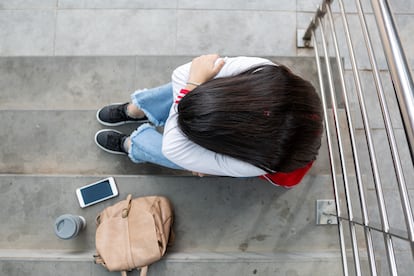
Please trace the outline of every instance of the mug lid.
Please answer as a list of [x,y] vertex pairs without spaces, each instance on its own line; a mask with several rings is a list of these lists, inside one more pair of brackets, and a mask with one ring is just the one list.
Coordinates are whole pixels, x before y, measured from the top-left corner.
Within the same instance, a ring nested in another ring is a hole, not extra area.
[[66,215],[62,215],[56,219],[55,226],[55,232],[58,237],[62,239],[69,239],[73,237],[77,234],[78,230],[78,226],[73,216]]

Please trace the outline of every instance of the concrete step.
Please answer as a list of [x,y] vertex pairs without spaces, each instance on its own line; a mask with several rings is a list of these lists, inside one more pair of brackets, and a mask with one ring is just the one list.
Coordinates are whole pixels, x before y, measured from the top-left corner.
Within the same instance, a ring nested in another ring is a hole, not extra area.
[[[317,199],[332,198],[329,176],[308,175],[300,186],[290,190],[275,187],[263,180],[252,178],[241,179],[222,177],[203,177],[130,176],[114,175],[120,193],[119,197],[84,209],[80,208],[75,195],[76,188],[95,181],[101,178],[96,176],[7,175],[0,175],[0,191],[2,195],[2,207],[0,213],[1,226],[0,231],[0,249],[37,249],[81,251],[94,249],[95,221],[97,214],[107,206],[125,198],[130,192],[134,197],[157,194],[167,196],[175,207],[175,222],[176,242],[172,249],[176,252],[199,251],[230,252],[278,252],[322,250],[335,250],[338,246],[336,226],[319,227],[315,225],[315,203]],[[77,214],[86,217],[87,227],[78,238],[70,241],[60,240],[54,235],[53,228],[54,220],[59,216],[66,213]]]
[[[114,174],[132,174],[149,175],[153,174],[176,175],[188,175],[188,173],[169,169],[150,164],[133,164],[127,156],[114,155],[103,151],[97,147],[94,141],[95,133],[101,129],[108,128],[99,124],[96,119],[96,110],[0,110],[0,116],[2,120],[0,124],[0,138],[2,142],[0,149],[0,173],[27,174],[64,174],[87,175]],[[325,138],[317,161],[314,166],[315,172],[323,174],[329,174],[329,163]],[[131,133],[139,125],[133,124],[115,128],[125,133]]]
[[[99,130],[105,128],[98,123],[95,116],[96,110],[67,110],[63,111],[43,110],[1,110],[0,115],[2,119],[0,131],[0,138],[2,142],[0,149],[0,173],[33,174],[71,174],[80,175],[87,174],[91,175],[110,174],[183,174],[183,172],[164,168],[150,164],[133,164],[128,157],[106,153],[97,147],[94,141],[95,133]],[[138,125],[132,125],[116,128],[125,133],[131,133]]]
[[[0,240],[0,275],[24,275],[27,271],[31,275],[72,275],[74,269],[81,275],[106,275],[104,268],[92,264],[92,256],[95,248],[94,237],[96,229],[94,221],[98,213],[106,207],[124,198],[130,193],[135,197],[156,194],[167,196],[172,202],[175,208],[175,224],[176,242],[169,250],[166,259],[153,266],[154,275],[186,275],[275,275],[289,273],[296,275],[308,275],[309,271],[321,274],[323,270],[328,271],[328,275],[338,275],[340,271],[339,247],[336,226],[315,226],[315,203],[317,199],[332,198],[329,177],[309,174],[301,185],[290,190],[275,187],[262,180],[254,178],[242,179],[222,177],[196,177],[136,176],[118,175],[114,176],[120,191],[119,197],[84,209],[79,207],[75,194],[75,188],[100,179],[96,176],[14,175],[0,175],[0,190],[2,197]],[[87,227],[79,236],[72,240],[60,240],[54,235],[53,226],[55,218],[64,213],[78,214],[86,217]]]
[[[201,252],[193,253],[169,253],[160,261],[150,266],[148,275],[166,276],[191,275],[203,276],[212,275],[227,275],[231,276],[246,275],[317,275],[336,276],[341,274],[340,257],[337,252],[307,252],[266,254],[254,253],[236,253],[232,252],[224,253]],[[0,251],[0,272],[4,275],[59,276],[73,275],[76,270],[76,275],[102,276],[107,275],[120,275],[115,272],[109,272],[101,266],[94,264],[92,259],[93,251],[75,254],[69,252],[29,251]],[[138,272],[130,272],[129,275],[138,275]]]
[[[194,57],[186,56],[131,56],[121,57],[100,56],[96,57],[0,57],[0,109],[19,110],[79,110],[90,109],[95,110],[108,103],[128,101],[130,93],[138,89],[160,85],[170,81],[172,71],[180,65],[189,62]],[[310,80],[318,87],[318,81],[314,58],[310,57],[267,57],[270,59],[293,68],[295,72]]]

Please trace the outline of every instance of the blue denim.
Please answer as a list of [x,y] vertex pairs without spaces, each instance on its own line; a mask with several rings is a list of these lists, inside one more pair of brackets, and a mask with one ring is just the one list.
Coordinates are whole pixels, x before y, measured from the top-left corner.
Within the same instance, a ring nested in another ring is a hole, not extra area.
[[150,162],[155,164],[174,169],[183,169],[165,157],[162,152],[162,142],[163,136],[156,128],[156,126],[163,126],[168,118],[169,112],[173,102],[173,95],[172,84],[169,83],[158,87],[150,89],[138,90],[131,95],[132,103],[144,112],[151,123],[146,123],[138,127],[139,128],[130,135],[131,145],[128,155],[131,160],[136,163]]

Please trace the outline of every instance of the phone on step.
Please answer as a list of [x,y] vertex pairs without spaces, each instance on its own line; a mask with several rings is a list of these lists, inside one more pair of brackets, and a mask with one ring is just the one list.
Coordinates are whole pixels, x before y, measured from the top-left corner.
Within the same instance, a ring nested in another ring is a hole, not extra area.
[[76,189],[76,193],[81,209],[103,201],[118,196],[118,190],[115,181],[113,177],[109,177],[93,183]]

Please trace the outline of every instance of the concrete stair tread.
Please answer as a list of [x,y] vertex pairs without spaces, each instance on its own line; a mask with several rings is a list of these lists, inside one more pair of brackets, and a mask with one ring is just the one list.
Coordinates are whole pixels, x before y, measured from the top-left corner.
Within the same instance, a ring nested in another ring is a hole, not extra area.
[[[74,174],[78,175],[87,174],[166,174],[171,175],[184,173],[182,171],[172,170],[149,164],[133,164],[127,156],[116,155],[107,153],[98,148],[94,142],[95,133],[99,130],[107,127],[101,126],[97,121],[95,115],[96,111],[79,110],[53,111],[30,111],[24,110],[16,111],[4,110],[0,112],[2,119],[2,130],[0,130],[0,138],[3,142],[0,151],[0,173],[39,174]],[[137,128],[137,124],[115,128],[128,134]]]
[[[210,252],[190,253],[192,254],[168,252],[163,259],[149,266],[148,275],[168,276],[183,275],[308,275],[309,271],[312,271],[312,275],[320,275],[333,276],[340,275],[341,268],[340,261],[340,254],[337,252],[302,252],[286,254],[254,254],[244,253],[242,254],[229,252],[228,254]],[[80,254],[75,257],[68,257],[68,254],[61,253],[60,256],[50,252],[48,256],[38,257],[42,253],[37,253],[35,258],[21,256],[17,253],[11,258],[3,258],[2,254],[6,253],[0,250],[1,271],[7,275],[25,275],[23,274],[52,276],[61,275],[69,275],[68,270],[72,273],[75,271],[81,275],[101,276],[106,275],[119,275],[119,272],[109,272],[100,265],[94,264],[92,257],[93,251]],[[138,275],[138,272],[131,272],[127,275]]]
[[[175,252],[168,249],[166,255],[163,257],[168,261],[175,262],[191,262],[195,261],[202,262],[224,262],[248,260],[252,262],[289,261],[287,260],[301,259],[301,261],[312,261],[330,258],[339,258],[340,256],[339,250],[324,251],[296,252],[277,252],[273,253],[263,252],[201,252]],[[38,260],[43,261],[54,261],[58,260],[71,261],[88,262],[93,261],[93,256],[97,252],[93,250],[77,252],[65,250],[26,250],[0,249],[0,260],[5,260],[9,259],[18,260],[30,260],[34,261]]]
[[[1,175],[0,190],[3,196],[4,211],[0,213],[0,220],[5,222],[0,229],[0,236],[4,237],[0,242],[0,249],[38,249],[84,251],[94,249],[95,221],[96,215],[106,207],[125,198],[130,192],[134,197],[157,194],[167,196],[172,202],[175,208],[175,224],[176,240],[172,250],[176,252],[197,252],[202,251],[225,252],[268,252],[311,251],[314,247],[324,250],[334,250],[338,248],[336,226],[319,227],[315,225],[315,200],[322,198],[332,198],[329,188],[329,176],[307,176],[301,185],[290,190],[275,187],[265,181],[255,178],[240,179],[223,177],[204,177],[126,176],[114,175],[121,195],[117,198],[83,209],[79,207],[75,194],[76,188],[98,180],[99,176],[45,176]],[[87,228],[75,239],[68,241],[58,239],[53,233],[53,223],[58,216],[65,213],[83,215],[87,221]]]
[[[171,175],[189,175],[188,172],[169,169],[150,164],[133,164],[127,156],[116,155],[105,152],[98,148],[94,142],[95,133],[101,129],[108,128],[97,123],[95,110],[66,110],[62,111],[46,110],[0,110],[0,115],[2,119],[0,131],[0,138],[2,142],[0,149],[0,173],[31,174],[72,174],[76,175],[107,174],[129,174],[152,175],[156,174]],[[328,167],[323,165],[328,161],[326,153],[326,143],[324,138],[318,162],[314,166],[318,173],[328,174]],[[137,123],[114,128],[129,135],[138,127]]]
[[[106,56],[72,57],[54,56],[56,57],[0,57],[0,88],[2,92],[0,96],[0,109],[19,110],[86,110],[90,109],[96,110],[102,106],[114,102],[128,101],[130,93],[138,89],[157,86],[171,81],[171,74],[175,68],[192,60],[193,56]],[[317,86],[318,84],[314,58],[310,57],[267,57],[270,59],[293,68],[298,73],[310,80]]]

